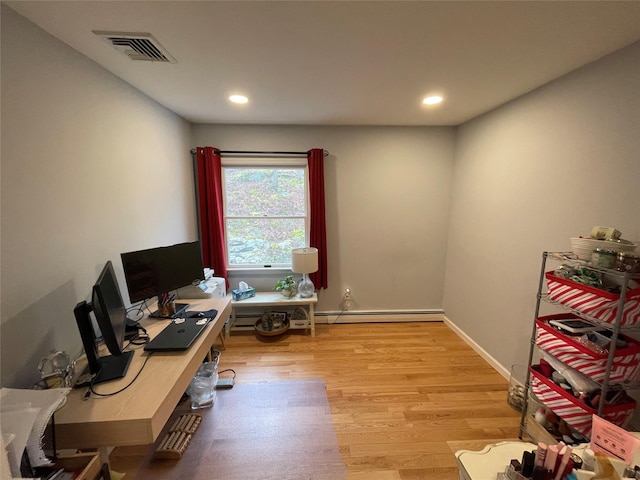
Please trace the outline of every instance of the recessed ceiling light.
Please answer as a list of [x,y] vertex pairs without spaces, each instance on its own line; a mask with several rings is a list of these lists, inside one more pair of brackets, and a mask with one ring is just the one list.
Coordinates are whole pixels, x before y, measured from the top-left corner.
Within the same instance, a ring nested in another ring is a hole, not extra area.
[[243,95],[234,94],[234,95],[229,96],[229,100],[234,103],[240,104],[244,104],[248,103],[248,97],[247,97]]
[[423,100],[423,104],[428,105],[435,105],[440,103],[443,101],[443,97],[438,95],[432,95],[434,96],[429,96],[424,98]]

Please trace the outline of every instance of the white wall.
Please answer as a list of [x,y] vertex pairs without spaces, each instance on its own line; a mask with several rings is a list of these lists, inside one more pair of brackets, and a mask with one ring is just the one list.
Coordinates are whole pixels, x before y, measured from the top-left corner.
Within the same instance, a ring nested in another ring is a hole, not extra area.
[[640,43],[636,43],[555,81],[460,127],[457,134],[444,301],[446,316],[469,337],[505,367],[527,361],[542,251],[570,251],[570,236],[589,235],[593,225],[614,226],[623,232],[623,238],[640,241]]
[[127,299],[119,254],[125,251],[197,239],[189,134],[189,124],[9,9],[2,4],[2,70],[1,99],[2,109],[1,272],[1,297],[2,385],[30,387],[38,378],[37,363],[52,348],[63,349],[72,354],[80,354],[81,343],[72,311],[77,302],[88,298],[91,286],[107,259],[114,263],[126,303]]
[[[225,150],[303,151],[316,147],[328,150],[330,154],[325,160],[325,190],[327,217],[328,268],[328,289],[320,291],[318,311],[339,311],[344,288],[350,287],[353,293],[353,311],[442,309],[445,250],[452,168],[453,143],[455,132],[454,128],[390,127],[332,127],[209,125],[193,125],[193,146],[214,146]],[[272,290],[278,275],[248,279],[260,290]],[[236,288],[239,278],[230,276],[232,288]]]

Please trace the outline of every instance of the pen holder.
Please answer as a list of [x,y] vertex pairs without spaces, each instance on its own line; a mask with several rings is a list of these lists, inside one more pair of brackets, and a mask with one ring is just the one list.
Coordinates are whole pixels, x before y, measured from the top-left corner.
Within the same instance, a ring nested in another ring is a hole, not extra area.
[[175,302],[171,301],[164,304],[163,303],[159,301],[158,304],[158,315],[161,317],[170,317],[174,315],[175,313]]

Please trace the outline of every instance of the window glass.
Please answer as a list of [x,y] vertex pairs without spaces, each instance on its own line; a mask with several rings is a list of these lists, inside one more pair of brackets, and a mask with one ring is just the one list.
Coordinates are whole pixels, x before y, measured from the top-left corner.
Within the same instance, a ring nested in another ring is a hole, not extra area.
[[305,166],[244,166],[235,164],[223,167],[225,219],[225,232],[228,256],[227,263],[228,267],[242,267],[287,266],[291,264],[291,249],[305,246],[307,227],[307,183]]

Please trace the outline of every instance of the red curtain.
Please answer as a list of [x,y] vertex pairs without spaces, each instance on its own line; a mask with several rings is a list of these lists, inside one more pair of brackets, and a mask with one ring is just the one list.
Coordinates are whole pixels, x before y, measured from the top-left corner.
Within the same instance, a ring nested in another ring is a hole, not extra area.
[[325,201],[324,182],[324,149],[313,149],[307,152],[309,176],[310,206],[310,246],[318,249],[318,271],[309,275],[316,289],[328,288],[327,261],[326,228]]
[[229,284],[227,277],[224,227],[222,177],[222,165],[220,151],[213,147],[196,147],[196,159],[200,228],[200,235],[204,266],[214,269],[214,276],[226,278],[227,288]]

